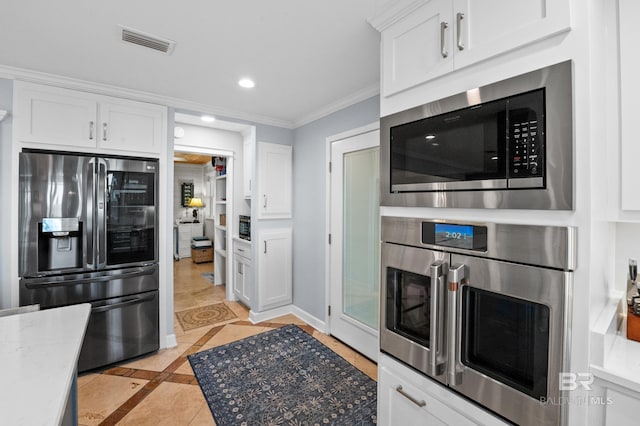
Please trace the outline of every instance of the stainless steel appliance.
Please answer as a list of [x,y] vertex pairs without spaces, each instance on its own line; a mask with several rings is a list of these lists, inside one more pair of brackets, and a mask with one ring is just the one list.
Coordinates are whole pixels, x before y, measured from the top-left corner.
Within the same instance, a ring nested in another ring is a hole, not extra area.
[[537,226],[441,221],[410,218],[382,217],[381,304],[380,342],[381,350],[512,422],[523,425],[559,425],[563,417],[559,374],[567,369],[570,303],[573,271],[576,266],[576,230],[570,227]]
[[246,240],[250,241],[251,239],[251,220],[250,216],[243,215],[239,215],[239,237]]
[[534,209],[573,210],[573,198],[572,63],[567,61],[381,118],[381,204],[393,206]]
[[78,364],[78,371],[85,371],[157,350],[159,346],[158,287],[157,160],[126,158],[105,158],[87,155],[31,150],[24,149],[19,156],[20,179],[19,238],[20,305],[39,304],[43,309],[88,302],[93,306]]

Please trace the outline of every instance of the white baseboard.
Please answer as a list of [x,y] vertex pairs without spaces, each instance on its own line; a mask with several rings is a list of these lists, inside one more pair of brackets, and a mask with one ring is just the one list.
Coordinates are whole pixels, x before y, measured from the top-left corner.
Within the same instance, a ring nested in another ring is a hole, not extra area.
[[160,349],[176,347],[177,345],[177,339],[175,334],[169,334],[171,335],[166,335],[164,339],[164,344],[163,346],[161,341]]
[[317,330],[325,334],[329,334],[328,327],[326,322],[319,319],[305,311],[294,305],[291,305],[292,309],[291,313],[304,321],[313,327]]
[[292,314],[296,316],[322,333],[328,334],[327,324],[323,321],[294,305],[287,305],[282,307],[277,308],[257,313],[251,310],[249,316],[249,320],[254,324],[282,316]]

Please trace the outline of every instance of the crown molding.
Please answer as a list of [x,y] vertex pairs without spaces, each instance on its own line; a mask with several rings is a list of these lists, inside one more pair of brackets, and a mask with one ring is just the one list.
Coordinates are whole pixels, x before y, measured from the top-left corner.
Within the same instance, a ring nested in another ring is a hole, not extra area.
[[294,128],[298,128],[350,106],[380,94],[380,84],[376,83],[330,104],[315,112],[294,122]]
[[147,92],[67,77],[15,67],[0,65],[0,78],[4,78],[48,85],[75,90],[79,90],[102,95],[119,97],[139,101],[153,103],[178,109],[196,111],[200,113],[227,117],[250,122],[290,129],[294,129],[294,123],[290,121],[272,118],[256,114],[250,114],[196,102],[188,101],[183,99],[165,96]]
[[407,16],[420,7],[426,4],[430,0],[392,0],[385,3],[376,11],[375,15],[367,19],[370,25],[380,32]]

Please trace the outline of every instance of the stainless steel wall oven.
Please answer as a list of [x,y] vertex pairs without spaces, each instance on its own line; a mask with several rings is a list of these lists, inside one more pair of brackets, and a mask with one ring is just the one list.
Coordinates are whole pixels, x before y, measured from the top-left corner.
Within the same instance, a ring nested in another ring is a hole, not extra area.
[[576,266],[575,229],[570,227],[536,226],[440,221],[411,218],[382,217],[381,304],[380,344],[381,350],[505,418],[520,425],[560,425],[563,414],[561,406],[545,403],[560,398],[559,373],[566,371],[570,325],[569,320],[573,270]]
[[573,210],[573,198],[572,63],[567,61],[381,118],[381,204],[395,206],[534,209]]
[[20,185],[19,224],[20,305],[39,303],[43,309],[81,303],[92,303],[92,310],[78,364],[78,371],[85,371],[157,350],[159,346],[157,178],[158,160],[133,158],[110,158],[79,154],[24,149],[19,156]]

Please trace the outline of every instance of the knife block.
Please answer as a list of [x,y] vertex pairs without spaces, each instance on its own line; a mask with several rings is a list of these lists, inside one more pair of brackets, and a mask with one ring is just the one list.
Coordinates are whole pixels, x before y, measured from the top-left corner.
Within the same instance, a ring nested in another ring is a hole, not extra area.
[[631,306],[628,306],[627,321],[627,338],[631,340],[640,341],[640,315],[634,314]]

